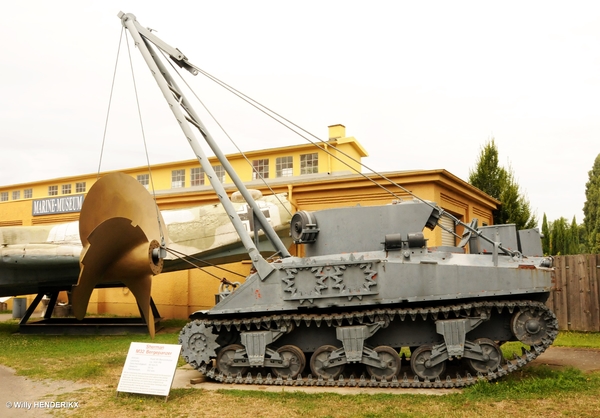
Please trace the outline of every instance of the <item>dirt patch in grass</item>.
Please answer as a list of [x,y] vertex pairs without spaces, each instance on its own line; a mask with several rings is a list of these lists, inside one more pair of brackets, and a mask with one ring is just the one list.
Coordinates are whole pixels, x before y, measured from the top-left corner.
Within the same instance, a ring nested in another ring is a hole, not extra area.
[[600,371],[600,350],[596,349],[588,348],[558,347],[549,347],[546,351],[531,363],[533,365],[546,365],[557,370],[565,367],[573,367],[585,372]]

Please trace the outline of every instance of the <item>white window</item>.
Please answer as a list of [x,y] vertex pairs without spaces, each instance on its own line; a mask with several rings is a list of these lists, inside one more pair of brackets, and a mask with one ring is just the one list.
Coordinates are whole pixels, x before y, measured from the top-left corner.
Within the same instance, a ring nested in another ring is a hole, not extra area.
[[318,153],[312,153],[310,154],[306,154],[300,155],[300,174],[309,174],[318,173]]
[[212,167],[215,172],[217,177],[221,183],[224,183],[225,179],[225,170],[222,165],[217,165]]
[[190,171],[190,182],[191,186],[200,186],[205,184],[204,171],[202,167],[195,167],[197,168],[192,168]]
[[185,170],[173,170],[172,173],[172,179],[171,188],[181,188],[185,187]]
[[276,177],[282,177],[293,176],[293,156],[287,156],[283,157],[276,157]]
[[443,215],[439,220],[440,225],[444,227],[441,231],[441,246],[456,246],[456,237],[450,232],[456,232],[455,225],[453,220]]
[[137,175],[137,179],[140,184],[142,184],[147,190],[149,187],[149,174],[145,174],[141,175]]
[[253,174],[252,176],[253,180],[261,178],[265,179],[269,177],[269,160],[267,159],[257,159],[259,160],[254,160],[252,161],[253,169]]

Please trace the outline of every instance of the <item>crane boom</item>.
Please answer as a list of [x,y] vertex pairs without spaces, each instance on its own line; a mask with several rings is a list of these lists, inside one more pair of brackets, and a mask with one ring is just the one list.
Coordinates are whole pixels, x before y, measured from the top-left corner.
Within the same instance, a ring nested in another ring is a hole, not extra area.
[[212,137],[175,81],[153,48],[152,44],[169,55],[176,64],[196,75],[198,71],[179,50],[170,46],[156,36],[149,30],[141,26],[134,15],[121,12],[117,15],[121,20],[124,27],[128,29],[171,109],[192,149],[229,217],[252,261],[259,275],[263,279],[272,271],[272,267],[264,260],[244,226],[225,190],[197,139],[192,126],[197,129],[229,175],[233,182],[253,211],[256,220],[275,249],[283,257],[290,257],[289,252],[252,197],[250,193]]

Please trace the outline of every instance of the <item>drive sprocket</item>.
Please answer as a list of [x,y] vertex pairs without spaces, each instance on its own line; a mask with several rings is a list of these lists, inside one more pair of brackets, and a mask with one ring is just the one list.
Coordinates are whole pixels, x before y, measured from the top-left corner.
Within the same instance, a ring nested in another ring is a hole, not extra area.
[[182,347],[181,356],[185,359],[187,363],[191,365],[195,368],[199,368],[204,363],[209,363],[216,355],[215,348],[219,346],[216,342],[217,335],[213,334],[212,327],[207,327],[198,319],[187,324],[183,328],[179,336],[179,342]]

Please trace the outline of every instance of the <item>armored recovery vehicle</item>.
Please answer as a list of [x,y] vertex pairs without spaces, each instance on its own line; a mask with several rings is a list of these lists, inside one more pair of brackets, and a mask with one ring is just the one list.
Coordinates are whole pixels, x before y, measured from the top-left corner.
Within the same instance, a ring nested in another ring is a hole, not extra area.
[[[493,380],[516,370],[542,353],[553,341],[558,331],[555,315],[544,304],[551,289],[553,273],[552,259],[541,257],[541,239],[536,230],[516,231],[514,225],[477,228],[476,222],[462,225],[466,232],[457,247],[428,248],[423,229],[438,227],[441,216],[450,216],[456,224],[460,222],[433,203],[417,199],[380,206],[337,208],[314,212],[300,211],[292,216],[290,232],[294,242],[303,246],[304,256],[292,256],[254,203],[253,199],[197,115],[154,48],[158,48],[180,67],[195,75],[201,70],[189,62],[180,51],[166,44],[138,23],[134,15],[120,12],[119,16],[136,43],[193,150],[232,221],[253,263],[252,271],[243,284],[232,291],[223,291],[213,309],[193,313],[179,338],[185,360],[210,378],[231,383],[391,387],[460,387],[482,379]],[[196,130],[205,139],[253,211],[255,229],[266,235],[279,257],[268,263],[256,249],[253,239],[246,231],[196,138]],[[520,341],[524,346],[521,354],[506,362],[499,345],[508,341]]]

